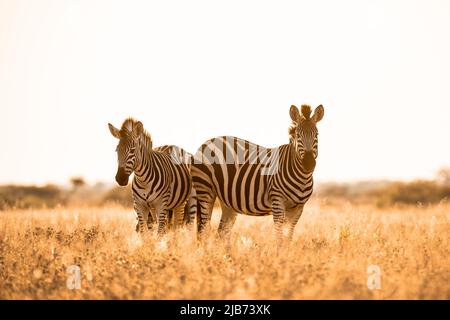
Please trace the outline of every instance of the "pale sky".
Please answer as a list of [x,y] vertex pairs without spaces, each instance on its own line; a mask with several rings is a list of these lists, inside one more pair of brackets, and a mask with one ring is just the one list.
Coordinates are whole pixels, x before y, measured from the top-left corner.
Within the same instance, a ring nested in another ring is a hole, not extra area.
[[316,180],[333,181],[368,179],[407,179],[432,177],[437,169],[450,163],[450,1],[196,1],[150,1],[44,0],[36,1],[0,0],[0,98],[1,122],[0,183],[65,183],[70,176],[81,175],[91,182],[100,181],[113,182],[117,164],[115,149],[117,142],[109,133],[107,122],[119,126],[126,116],[136,116],[153,136],[155,145],[176,144],[193,153],[207,139],[220,135],[234,135],[271,148],[288,142],[289,108],[291,104],[324,105],[325,115],[319,126],[319,156],[315,174]]

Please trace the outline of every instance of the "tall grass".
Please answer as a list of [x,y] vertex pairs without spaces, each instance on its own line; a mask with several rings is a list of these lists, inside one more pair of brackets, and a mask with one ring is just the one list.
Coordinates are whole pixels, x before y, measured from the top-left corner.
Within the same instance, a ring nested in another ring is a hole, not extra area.
[[[193,234],[186,230],[171,232],[166,240],[160,241],[152,234],[142,239],[134,232],[135,218],[133,211],[119,207],[91,208],[60,208],[53,210],[13,210],[0,212],[0,298],[5,299],[333,299],[450,299],[450,204],[418,207],[380,209],[375,207],[345,205],[338,207],[324,206],[317,202],[308,204],[296,230],[294,239],[288,251],[277,255],[271,217],[260,218],[239,216],[233,231],[230,244],[225,246],[212,232],[204,244],[198,244]],[[67,267],[78,264],[81,271],[81,289],[71,291],[66,284],[68,278]],[[370,290],[367,286],[369,265],[378,265],[381,270],[381,290]],[[216,230],[218,220],[215,214],[212,224]]]

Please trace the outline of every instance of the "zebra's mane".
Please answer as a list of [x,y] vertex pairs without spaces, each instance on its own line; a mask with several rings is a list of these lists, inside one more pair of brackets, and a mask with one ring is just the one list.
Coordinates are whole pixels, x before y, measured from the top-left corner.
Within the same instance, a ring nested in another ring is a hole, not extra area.
[[147,150],[148,151],[152,150],[153,143],[150,132],[149,134],[146,129],[144,129],[141,135],[141,140],[144,144],[144,145]]
[[306,120],[310,119],[311,111],[312,111],[311,106],[305,104],[301,106],[301,114],[304,118]]
[[296,126],[298,125],[294,122],[292,122],[292,123],[288,130],[289,136],[289,143],[293,143],[295,140]]
[[[122,135],[126,137],[131,137],[132,136],[132,132],[134,127],[139,121],[131,117],[128,117],[123,123],[120,131],[121,135]],[[153,142],[152,141],[151,134],[145,129],[144,128],[140,137],[144,145],[148,150],[152,149]]]

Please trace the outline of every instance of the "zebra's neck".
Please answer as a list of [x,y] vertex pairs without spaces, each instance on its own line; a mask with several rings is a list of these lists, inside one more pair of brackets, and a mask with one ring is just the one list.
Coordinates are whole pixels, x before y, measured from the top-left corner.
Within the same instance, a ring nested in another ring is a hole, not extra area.
[[292,167],[293,172],[294,170],[295,177],[297,177],[299,182],[303,185],[308,184],[311,182],[313,174],[314,171],[308,172],[303,168],[302,161],[300,154],[292,144],[289,144],[288,151],[288,157],[290,160]]
[[136,159],[134,175],[135,173],[135,179],[139,182],[144,183],[148,183],[152,176],[153,166],[151,165],[153,161],[154,153],[152,149],[152,144],[151,140],[145,135],[141,137],[140,142],[136,149],[139,151],[136,154]]

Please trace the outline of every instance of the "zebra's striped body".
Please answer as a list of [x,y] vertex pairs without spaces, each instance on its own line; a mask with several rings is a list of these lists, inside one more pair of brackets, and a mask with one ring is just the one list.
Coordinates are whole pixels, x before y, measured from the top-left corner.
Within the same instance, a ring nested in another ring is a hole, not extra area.
[[120,186],[127,185],[129,177],[134,172],[132,188],[134,207],[138,217],[139,232],[144,233],[154,220],[158,222],[158,234],[162,235],[166,232],[170,211],[173,211],[174,225],[180,225],[185,220],[184,213],[185,204],[192,190],[192,182],[190,172],[190,166],[191,156],[181,148],[174,146],[169,146],[153,149],[150,135],[144,131],[142,123],[131,118],[124,121],[120,130],[109,124],[112,135],[120,140],[117,149],[119,164],[116,179]]
[[[171,156],[175,163],[183,163],[188,165],[189,171],[191,170],[191,164],[193,160],[193,155],[181,148],[177,146],[173,145],[164,145],[155,148],[154,151],[165,153]],[[191,188],[191,193],[188,198],[185,205],[183,214],[183,218],[182,225],[189,225],[193,224],[195,220],[196,210],[196,204],[195,189]],[[150,208],[150,213],[147,220],[147,226],[149,230],[153,229],[153,224],[157,222],[155,208]],[[169,226],[174,226],[175,228],[177,223],[180,224],[180,221],[176,221],[174,218],[173,210],[169,210],[168,220]],[[139,231],[139,222],[136,226],[136,231]]]
[[235,137],[218,137],[205,142],[197,152],[192,170],[193,182],[197,194],[198,208],[198,230],[200,235],[209,222],[216,197],[219,198],[222,208],[222,216],[219,228],[219,234],[228,234],[236,218],[236,213],[257,216],[273,214],[274,222],[278,237],[282,238],[282,230],[287,224],[288,238],[292,237],[293,230],[302,213],[303,207],[310,197],[313,191],[313,172],[317,155],[317,130],[314,124],[319,121],[323,115],[323,107],[318,107],[320,115],[309,118],[305,105],[302,109],[305,113],[300,115],[297,108],[291,108],[291,116],[294,122],[294,130],[291,129],[291,136],[290,143],[273,149],[268,149]]

